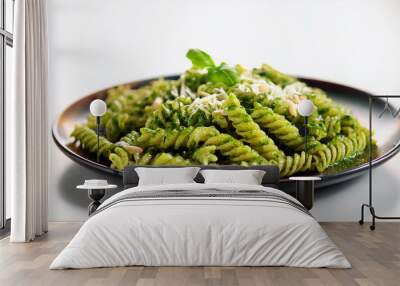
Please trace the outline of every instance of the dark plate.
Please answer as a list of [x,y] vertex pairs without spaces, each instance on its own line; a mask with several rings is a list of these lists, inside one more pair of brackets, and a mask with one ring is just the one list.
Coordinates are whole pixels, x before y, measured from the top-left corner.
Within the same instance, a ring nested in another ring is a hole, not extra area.
[[[107,165],[96,162],[95,158],[81,151],[72,144],[72,139],[69,135],[77,122],[84,122],[89,112],[89,106],[92,100],[97,98],[104,99],[108,88],[82,98],[65,109],[55,122],[52,129],[53,138],[57,146],[71,159],[82,165],[109,173],[121,175],[119,171],[112,169]],[[380,99],[374,99],[373,104],[374,132],[379,146],[373,152],[373,166],[377,166],[391,158],[400,151],[400,125],[398,120],[395,120],[388,116],[378,119],[378,115],[384,107],[384,101]],[[311,86],[320,88],[327,92],[332,99],[350,108],[363,125],[368,127],[368,101],[369,93],[347,86],[335,83],[306,78],[299,78]],[[368,169],[368,155],[364,154],[350,165],[332,167],[328,169],[323,173],[318,175],[324,179],[319,183],[319,187],[327,186],[340,182],[348,180],[360,175]],[[146,80],[136,81],[127,84],[133,87],[139,87],[148,83],[156,78]],[[176,79],[178,76],[169,76],[165,79]],[[288,181],[288,179],[282,179],[283,183]]]

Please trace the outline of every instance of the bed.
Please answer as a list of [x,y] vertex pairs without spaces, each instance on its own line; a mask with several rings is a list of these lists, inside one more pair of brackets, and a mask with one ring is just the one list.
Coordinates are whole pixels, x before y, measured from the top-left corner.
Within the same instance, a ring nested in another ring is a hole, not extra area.
[[[138,186],[138,177],[135,167],[126,167],[123,177],[124,189],[102,203],[95,213],[90,216],[72,240],[50,265],[50,269],[112,267],[136,265],[153,266],[279,266],[348,268],[352,266],[305,207],[297,200],[279,189],[279,169],[274,166],[258,166],[245,168],[265,171],[261,185],[256,185],[229,183],[202,183],[202,175],[197,175],[194,183]],[[243,167],[227,166],[203,166],[202,169],[239,169]]]

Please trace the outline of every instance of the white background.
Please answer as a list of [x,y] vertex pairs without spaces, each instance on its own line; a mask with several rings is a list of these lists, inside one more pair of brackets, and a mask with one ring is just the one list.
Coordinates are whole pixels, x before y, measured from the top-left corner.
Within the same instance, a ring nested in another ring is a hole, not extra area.
[[[49,117],[52,122],[60,112],[72,102],[94,91],[116,84],[166,74],[179,73],[188,67],[189,63],[184,56],[188,49],[194,47],[206,50],[218,61],[225,61],[232,64],[239,63],[250,68],[266,62],[288,73],[330,80],[347,84],[377,93],[400,94],[400,1],[395,0],[389,1],[314,1],[310,0],[292,1],[208,1],[169,1],[153,0],[143,1],[121,0],[117,1],[101,0],[48,0],[50,54],[49,103]],[[49,219],[55,221],[73,221],[86,219],[87,194],[73,189],[86,178],[96,178],[104,176],[79,166],[64,156],[50,138]],[[359,219],[359,209],[361,202],[367,200],[367,176],[349,182],[318,191],[316,205],[312,212],[319,221],[354,221]],[[400,215],[400,155],[375,171],[375,201],[380,215]]]

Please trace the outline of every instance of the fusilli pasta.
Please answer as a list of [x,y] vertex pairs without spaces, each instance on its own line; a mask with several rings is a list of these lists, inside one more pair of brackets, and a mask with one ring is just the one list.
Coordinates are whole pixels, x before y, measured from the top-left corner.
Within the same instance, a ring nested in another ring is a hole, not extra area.
[[[364,152],[367,148],[369,132],[350,111],[330,99],[324,91],[309,86],[295,78],[280,72],[268,65],[249,70],[239,65],[233,68],[224,63],[217,65],[210,61],[201,61],[206,57],[195,57],[199,50],[192,50],[187,55],[194,65],[176,80],[159,79],[137,88],[126,85],[115,87],[108,90],[106,100],[108,110],[101,120],[101,130],[104,130],[104,136],[100,136],[100,152],[103,163],[111,164],[112,168],[121,170],[129,164],[146,165],[234,164],[247,166],[251,165],[276,164],[280,169],[282,177],[310,171],[321,173],[328,168],[346,160],[351,160]],[[96,118],[89,115],[85,125],[77,125],[71,134],[77,147],[89,153],[97,153]],[[298,114],[297,105],[303,99],[310,99],[316,108],[308,119],[306,138],[304,131],[304,119]]]

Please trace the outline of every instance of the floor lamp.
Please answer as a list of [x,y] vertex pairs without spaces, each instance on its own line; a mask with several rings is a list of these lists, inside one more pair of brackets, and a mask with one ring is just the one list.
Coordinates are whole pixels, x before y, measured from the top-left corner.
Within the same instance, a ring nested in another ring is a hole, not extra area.
[[307,99],[299,102],[297,108],[299,114],[303,117],[304,117],[304,132],[305,144],[304,149],[306,157],[307,155],[307,147],[308,127],[308,118],[312,113],[314,110],[314,105],[312,101]]
[[[312,176],[297,176],[293,177],[290,177],[289,180],[296,181],[296,198],[300,199],[303,203],[303,204],[307,209],[311,209],[313,205],[314,201],[314,182],[322,179],[320,177]],[[303,100],[298,103],[297,110],[300,116],[304,117],[304,126],[302,134],[304,137],[304,150],[307,161],[308,151],[308,118],[313,112],[315,108],[313,102],[309,100]]]
[[99,152],[99,146],[100,126],[100,122],[101,116],[102,116],[106,113],[107,109],[106,103],[102,100],[98,99],[94,100],[93,100],[90,105],[90,111],[92,115],[96,117],[96,125],[97,145],[97,162],[99,162],[100,153]]

